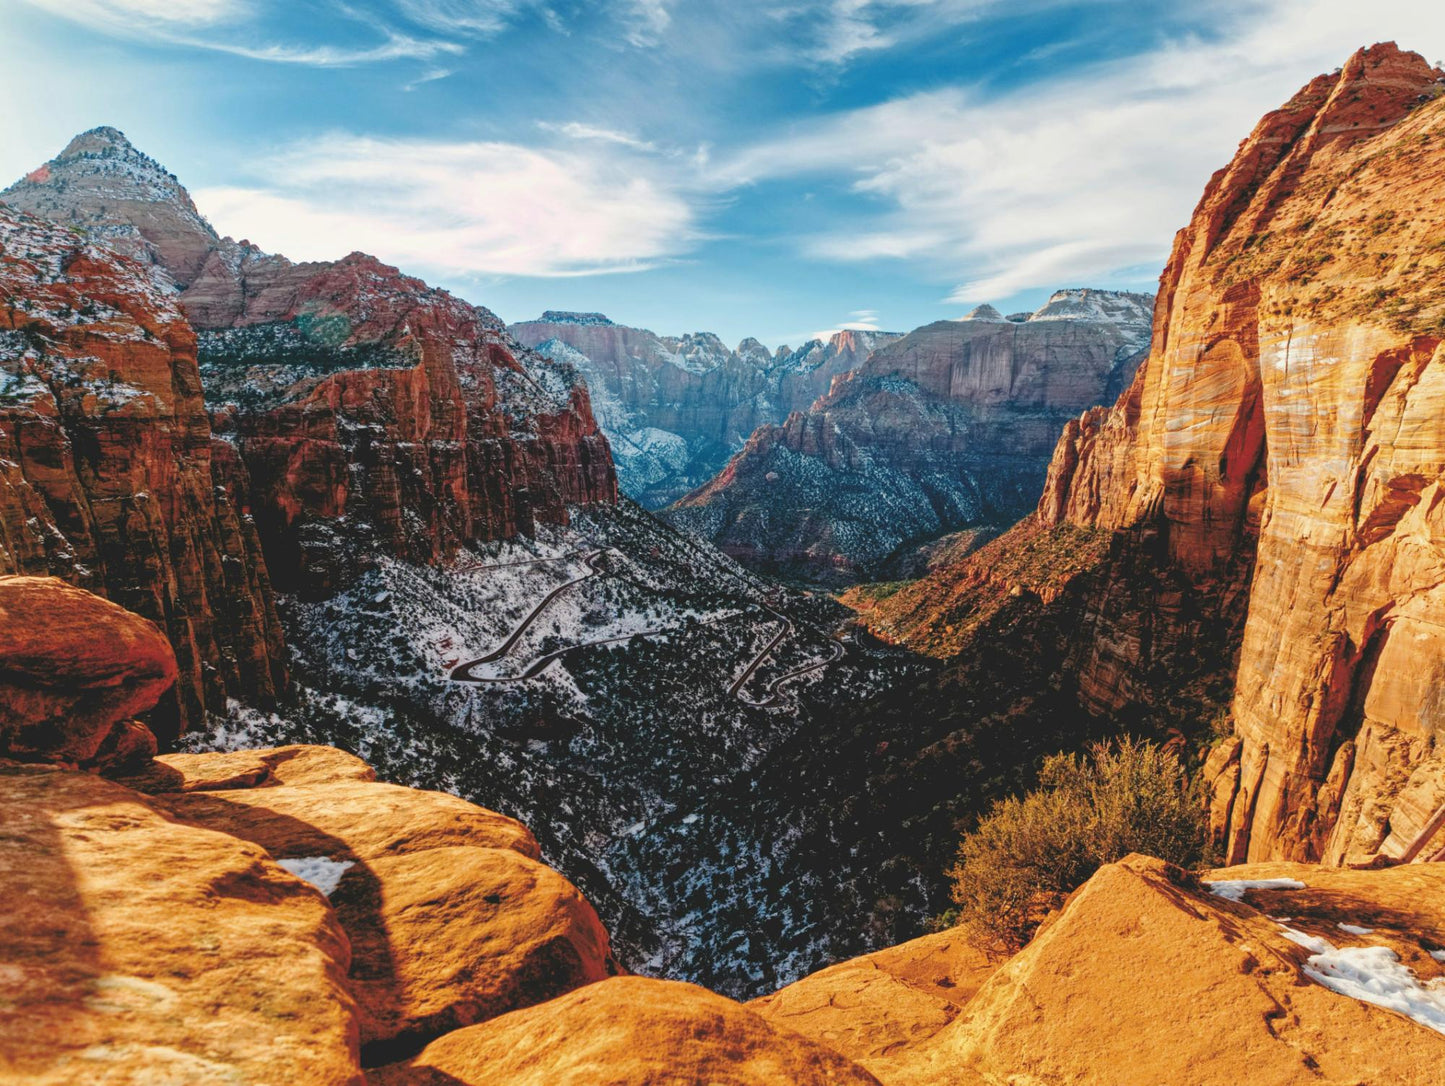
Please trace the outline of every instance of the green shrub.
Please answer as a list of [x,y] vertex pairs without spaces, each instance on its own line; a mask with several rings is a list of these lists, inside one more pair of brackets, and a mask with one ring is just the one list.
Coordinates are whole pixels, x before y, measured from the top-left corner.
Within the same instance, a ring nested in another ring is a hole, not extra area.
[[1060,754],[1047,759],[1040,776],[1040,787],[1023,797],[998,801],[961,845],[957,864],[950,870],[957,919],[977,945],[992,952],[1014,952],[1026,942],[1042,920],[1101,866],[1138,851],[1189,867],[1202,861],[1207,838],[1205,809],[1199,785],[1191,785],[1177,756],[1150,743],[1124,738],[1113,744],[1096,744],[1084,757]]

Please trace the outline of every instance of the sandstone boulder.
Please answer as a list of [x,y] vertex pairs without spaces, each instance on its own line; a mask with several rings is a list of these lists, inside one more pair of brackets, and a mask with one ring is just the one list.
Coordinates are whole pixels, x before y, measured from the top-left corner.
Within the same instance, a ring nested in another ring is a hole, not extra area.
[[367,1063],[377,1062],[377,1054],[546,1000],[617,973],[606,932],[589,902],[559,873],[509,849],[452,846],[377,859],[346,872],[331,899],[350,938],[354,957],[349,985],[361,1008],[362,1044],[378,1046],[367,1052]]
[[1445,869],[1347,873],[1349,882],[1319,881],[1319,868],[1289,864],[1289,872],[1247,869],[1243,876],[1311,879],[1306,896],[1279,890],[1268,907],[1290,910],[1278,921],[1254,908],[1249,890],[1234,887],[1238,901],[1209,892],[1191,876],[1154,859],[1133,857],[1102,869],[1072,896],[1062,913],[982,987],[953,1023],[879,1072],[884,1081],[911,1085],[996,1082],[1146,1084],[1186,1082],[1200,1086],[1252,1084],[1386,1083],[1419,1086],[1436,1083],[1445,1060],[1445,1034],[1398,1013],[1330,989],[1319,980],[1330,968],[1316,956],[1326,947],[1382,947],[1423,991],[1442,971],[1425,944],[1438,945],[1445,904]]
[[154,752],[154,739],[130,718],[151,708],[177,678],[176,659],[168,641],[155,624],[89,592],[48,577],[0,576],[0,756],[25,761],[42,761],[87,765],[102,761],[120,763]]
[[112,777],[138,791],[155,794],[178,792],[209,792],[288,784],[328,783],[345,780],[374,781],[377,774],[366,762],[352,754],[330,747],[307,745],[289,745],[275,748],[260,748],[220,753],[189,754],[183,753],[161,755],[125,777]]
[[279,858],[320,855],[359,862],[453,845],[510,849],[536,860],[541,854],[533,834],[518,822],[451,795],[356,779],[221,791],[195,791],[157,798],[179,819],[255,842]]
[[751,1001],[748,1006],[769,1020],[819,1042],[881,1075],[875,1064],[897,1050],[923,1042],[949,1024],[999,964],[969,944],[960,931],[952,930],[926,936],[821,970],[770,995]]
[[41,767],[0,769],[0,872],[0,1082],[32,1085],[184,1083],[190,1086],[229,1086],[237,1082],[361,1086],[355,1006],[346,986],[348,940],[320,896],[274,863],[260,847],[217,833],[178,824],[156,812],[136,793],[95,776]]
[[415,1059],[371,1073],[371,1086],[638,1086],[642,1084],[706,1084],[713,1086],[861,1086],[879,1081],[840,1055],[798,1035],[776,1027],[742,1005],[689,984],[625,976],[591,985],[561,998],[452,1033],[428,1045]]
[[592,907],[564,877],[539,862],[537,841],[522,824],[453,796],[359,779],[371,771],[356,758],[328,748],[292,747],[272,750],[166,758],[165,768],[184,776],[181,785],[219,782],[225,790],[176,792],[155,797],[176,819],[258,843],[285,866],[313,879],[330,898],[353,949],[349,986],[360,1007],[360,1034],[368,1064],[412,1048],[444,1032],[550,998],[617,973],[607,934]]

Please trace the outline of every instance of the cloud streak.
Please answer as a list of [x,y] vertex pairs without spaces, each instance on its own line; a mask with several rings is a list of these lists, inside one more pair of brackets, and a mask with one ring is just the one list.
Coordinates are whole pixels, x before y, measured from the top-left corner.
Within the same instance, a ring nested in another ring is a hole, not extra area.
[[636,156],[545,151],[508,143],[389,140],[338,135],[284,151],[263,164],[261,184],[203,189],[195,193],[199,205],[220,228],[296,259],[335,259],[340,247],[365,250],[404,267],[440,276],[490,275],[558,277],[640,271],[685,252],[698,238],[694,210],[662,177],[651,175]]
[[1313,74],[1336,67],[1360,45],[1397,33],[1408,43],[1445,53],[1445,9],[1401,0],[1379,0],[1366,9],[1350,0],[1275,0],[1267,5],[1215,0],[1222,33],[1216,42],[1189,38],[1166,42],[1155,51],[991,97],[964,86],[923,93],[828,117],[782,139],[764,141],[720,160],[715,179],[720,186],[741,186],[780,178],[815,177],[842,185],[866,210],[848,217],[847,227],[809,236],[800,241],[818,259],[845,263],[889,259],[918,262],[958,279],[946,300],[954,305],[990,300],[1030,289],[1127,277],[1161,265],[1174,232],[1183,224],[1211,172],[1224,164],[1264,110],[1282,102]]

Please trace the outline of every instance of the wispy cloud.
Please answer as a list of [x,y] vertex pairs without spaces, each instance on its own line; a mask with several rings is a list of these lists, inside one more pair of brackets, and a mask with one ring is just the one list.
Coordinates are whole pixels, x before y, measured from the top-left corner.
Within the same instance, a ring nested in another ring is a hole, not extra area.
[[251,13],[255,5],[249,0],[23,0],[31,5],[84,24],[111,27],[135,27],[137,21],[150,22],[167,28],[208,26],[232,20]]
[[428,60],[465,51],[461,43],[440,38],[422,38],[398,31],[370,12],[338,3],[333,11],[341,24],[359,24],[376,39],[368,44],[354,44],[328,40],[302,42],[268,37],[260,22],[263,7],[253,0],[18,0],[26,4],[94,30],[127,39],[216,52],[258,61],[321,67],[344,67],[403,59]]
[[658,44],[672,22],[671,8],[675,0],[620,0],[618,6],[626,40],[634,46],[646,47]]
[[394,0],[399,13],[415,24],[441,33],[482,36],[494,35],[505,29],[523,8],[537,6],[527,0]]
[[693,207],[662,178],[650,176],[637,156],[545,152],[513,144],[489,142],[446,143],[337,135],[286,150],[263,164],[261,182],[253,186],[203,189],[195,193],[199,205],[220,228],[297,259],[327,259],[342,255],[338,247],[366,250],[403,267],[438,275],[574,276],[642,270],[687,250],[698,237]]
[[1103,64],[993,97],[969,87],[946,88],[842,113],[720,159],[714,172],[719,185],[739,185],[783,177],[806,177],[844,186],[876,210],[850,215],[846,228],[801,239],[814,256],[833,261],[912,260],[958,278],[947,300],[958,305],[999,298],[1027,289],[1101,280],[1141,266],[1160,266],[1174,231],[1184,223],[1209,174],[1224,163],[1264,110],[1283,101],[1311,75],[1337,66],[1357,47],[1394,34],[1413,47],[1445,52],[1445,7],[1408,0],[1379,0],[1365,8],[1351,0],[1213,0],[1220,31],[1218,39],[1167,41],[1151,53]]
[[541,130],[561,135],[573,140],[595,141],[614,144],[642,151],[657,151],[656,145],[629,133],[615,129],[578,122],[559,123],[540,121],[536,125]]

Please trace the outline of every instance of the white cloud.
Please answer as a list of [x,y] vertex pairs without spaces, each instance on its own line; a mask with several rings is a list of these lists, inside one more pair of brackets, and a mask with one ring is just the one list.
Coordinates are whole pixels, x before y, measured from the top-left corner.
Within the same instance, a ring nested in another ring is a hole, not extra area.
[[[326,67],[340,67],[402,59],[428,59],[464,52],[462,45],[448,40],[422,39],[393,30],[374,16],[341,4],[337,9],[342,18],[369,28],[379,40],[373,45],[304,44],[260,40],[255,24],[260,7],[252,0],[19,0],[56,16],[117,37],[212,51],[259,61]],[[417,0],[418,6],[445,6],[448,0]],[[240,27],[247,27],[247,41],[241,37]]]
[[595,141],[614,144],[638,150],[651,152],[657,150],[656,145],[629,133],[614,129],[578,122],[555,123],[551,122],[537,122],[537,127],[541,130],[561,135],[570,139]]
[[1220,32],[1217,41],[1175,40],[1146,55],[1113,62],[993,97],[963,87],[915,95],[833,116],[793,134],[745,149],[715,168],[716,184],[735,185],[784,176],[820,175],[839,179],[878,210],[849,218],[848,228],[803,240],[809,252],[828,260],[855,261],[889,258],[917,260],[958,279],[949,301],[963,304],[1003,297],[1021,290],[1099,281],[1139,266],[1161,266],[1175,231],[1185,223],[1211,172],[1224,164],[1264,111],[1281,104],[1312,75],[1338,67],[1356,48],[1391,37],[1430,56],[1445,53],[1445,6],[1430,0],[1378,0],[1366,6],[1349,0],[1213,0]]
[[521,8],[528,5],[526,0],[394,0],[399,12],[414,23],[441,32],[485,36],[493,35],[505,29]]
[[152,20],[174,27],[195,27],[213,25],[249,13],[250,5],[246,0],[23,0],[34,6],[83,24],[116,27],[134,26],[135,20]]
[[670,25],[672,20],[670,8],[674,0],[622,0],[619,13],[624,27],[626,40],[634,46],[646,47],[658,44]]
[[202,189],[195,194],[199,205],[220,229],[296,259],[334,259],[350,249],[362,249],[401,267],[434,275],[493,274],[531,276],[566,276],[642,270],[686,250],[697,238],[693,210],[666,177],[650,176],[642,160],[632,155],[544,152],[513,144],[489,142],[455,143],[334,136],[289,149],[263,165],[264,182],[257,186]]

